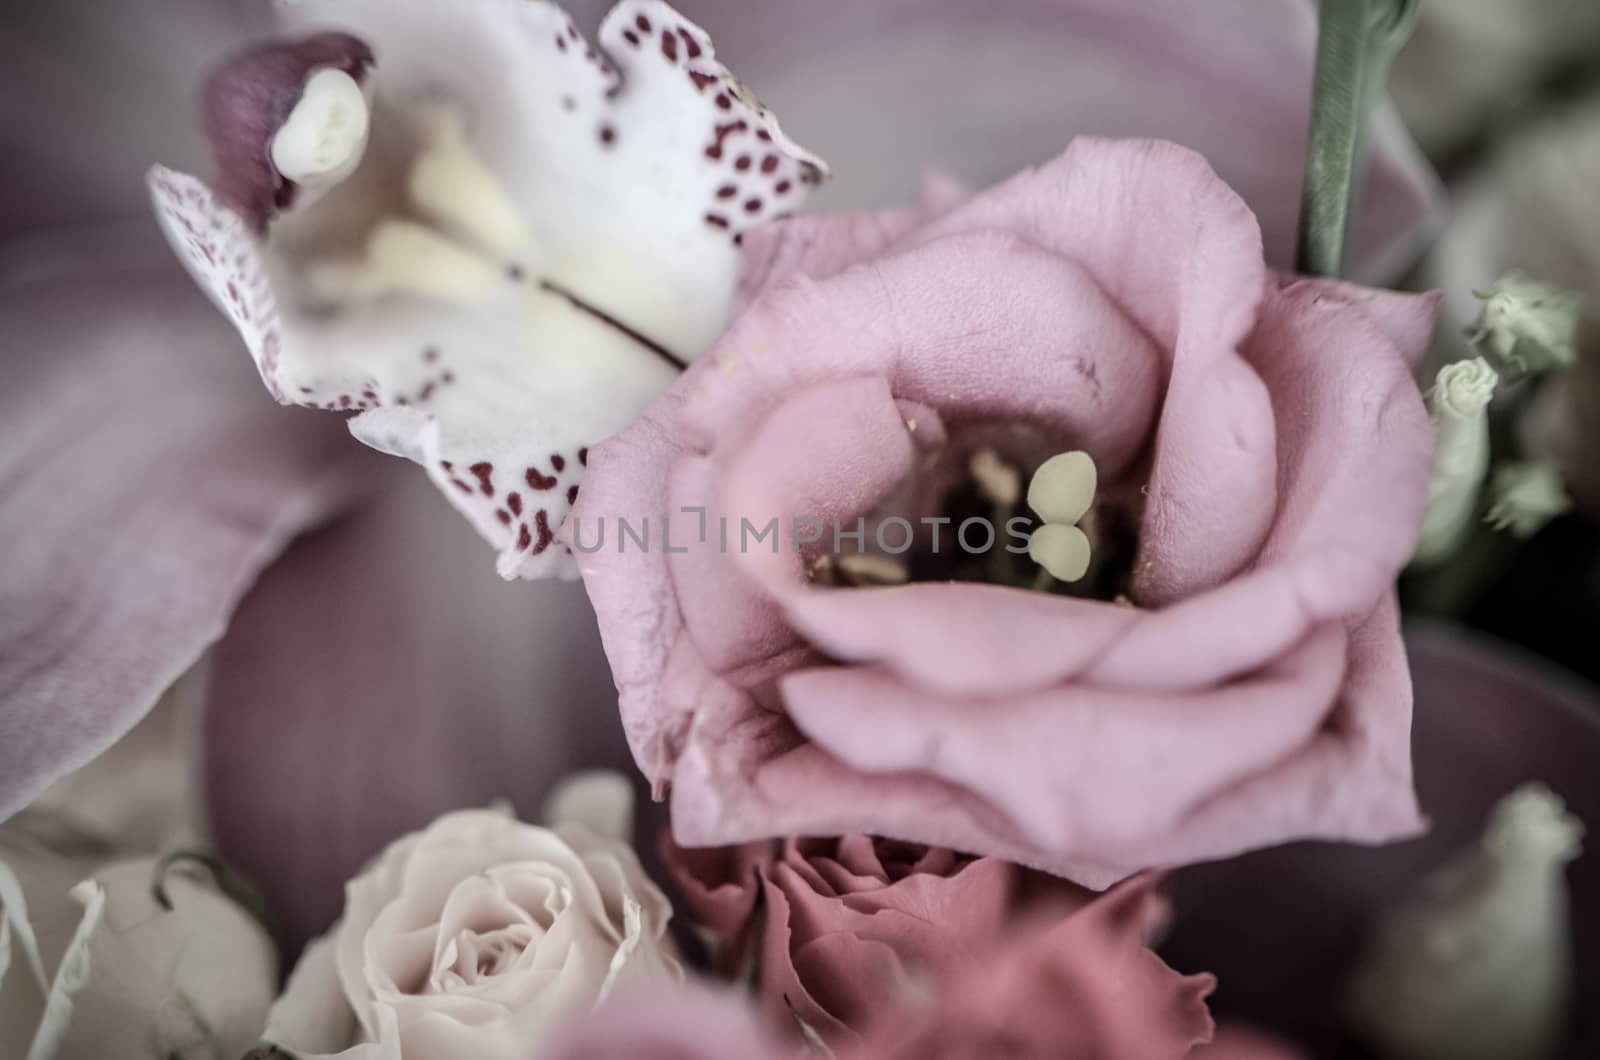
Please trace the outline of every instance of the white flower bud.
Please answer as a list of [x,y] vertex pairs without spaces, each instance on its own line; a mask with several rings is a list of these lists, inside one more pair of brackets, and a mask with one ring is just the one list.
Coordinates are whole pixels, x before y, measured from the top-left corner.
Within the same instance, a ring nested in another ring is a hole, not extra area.
[[1558,465],[1549,461],[1526,461],[1506,464],[1497,469],[1490,487],[1491,504],[1485,520],[1497,530],[1506,530],[1521,541],[1531,538],[1551,520],[1571,510],[1573,503],[1567,492]]
[[1487,410],[1499,377],[1482,357],[1448,364],[1440,370],[1427,400],[1435,431],[1435,452],[1428,485],[1428,502],[1414,558],[1418,562],[1437,562],[1453,552],[1473,521],[1481,488],[1488,469],[1490,452]]
[[1488,291],[1476,294],[1485,304],[1467,336],[1504,379],[1512,380],[1573,363],[1582,303],[1582,296],[1534,279],[1514,270],[1503,275]]
[[1381,918],[1351,979],[1346,1008],[1354,1029],[1381,1055],[1414,1058],[1448,1057],[1457,1060],[1536,1060],[1561,1054],[1572,1000],[1572,928],[1564,866],[1581,852],[1582,823],[1567,813],[1561,800],[1541,784],[1527,784],[1501,800],[1493,810],[1482,838],[1435,870]]

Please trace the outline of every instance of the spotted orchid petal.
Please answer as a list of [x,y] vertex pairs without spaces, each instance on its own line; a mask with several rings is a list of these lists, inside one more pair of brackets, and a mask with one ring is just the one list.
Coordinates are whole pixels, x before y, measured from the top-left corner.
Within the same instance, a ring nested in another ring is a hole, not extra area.
[[[158,215],[179,257],[243,336],[270,392],[281,402],[355,413],[350,432],[372,447],[414,460],[500,554],[499,571],[506,578],[575,574],[570,554],[556,535],[579,488],[588,447],[625,426],[719,335],[731,310],[742,233],[796,209],[827,169],[784,136],[776,121],[717,60],[707,33],[658,0],[624,0],[612,9],[591,46],[562,10],[544,0],[482,0],[452,5],[321,0],[291,11],[299,42],[265,46],[221,69],[208,85],[208,128],[220,169],[214,186],[158,167],[149,179]],[[284,132],[320,103],[309,88],[312,75],[332,69],[362,88],[371,114],[336,76],[329,136],[360,122],[362,136],[322,143],[317,126]],[[331,187],[300,186],[283,172],[324,150],[362,157],[347,179]]]

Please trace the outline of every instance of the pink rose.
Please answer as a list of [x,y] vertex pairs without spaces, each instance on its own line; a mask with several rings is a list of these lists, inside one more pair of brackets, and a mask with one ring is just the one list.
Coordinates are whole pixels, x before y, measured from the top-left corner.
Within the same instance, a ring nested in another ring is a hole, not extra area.
[[708,934],[714,957],[724,972],[737,975],[758,958],[757,988],[770,1023],[785,1025],[798,1018],[836,1048],[860,1043],[860,1032],[883,1007],[925,1005],[940,974],[960,967],[1019,921],[1051,911],[1058,917],[1083,905],[1091,896],[1076,887],[995,859],[974,859],[946,850],[855,835],[836,839],[810,838],[706,850],[665,845],[664,857],[680,889],[688,916]]
[[[861,1035],[832,1045],[839,1060],[963,1060],[1001,1056],[1023,1060],[1180,1060],[1211,1039],[1213,1024],[1204,1000],[1216,983],[1210,975],[1180,976],[1143,944],[1144,933],[1165,914],[1165,904],[1155,893],[1155,875],[1128,881],[1057,922],[1026,921],[988,941],[974,937],[928,980],[921,994],[883,994],[859,1011]],[[619,1057],[703,1060],[816,1056],[819,1052],[792,1034],[789,1048],[776,1046],[731,999],[683,988],[618,997],[555,1036],[535,1060],[583,1060]],[[867,944],[844,956],[836,970],[862,982],[890,970]],[[794,1027],[794,1015],[784,1010],[777,1026]],[[928,910],[935,921],[948,911]]]
[[[728,334],[638,423],[592,453],[587,483],[570,527],[620,693],[624,724],[639,765],[671,800],[676,837],[686,845],[728,844],[778,835],[871,833],[1025,862],[1099,888],[1144,867],[1205,859],[1305,836],[1377,842],[1419,828],[1409,766],[1410,689],[1391,588],[1420,524],[1431,445],[1428,421],[1407,364],[1428,340],[1437,300],[1273,273],[1262,261],[1260,230],[1246,205],[1192,152],[1163,142],[1079,140],[1059,159],[955,206],[796,220],[748,243],[746,271],[760,280]],[[1099,500],[1083,519],[1099,539],[1101,600],[959,581],[910,565],[911,584],[841,590],[808,578],[831,562],[803,522],[958,515],[962,469],[985,448],[997,449],[1021,476],[1062,450],[1084,450],[1098,466]],[[657,521],[654,548],[618,540],[618,519]],[[672,552],[659,534],[669,516]]]

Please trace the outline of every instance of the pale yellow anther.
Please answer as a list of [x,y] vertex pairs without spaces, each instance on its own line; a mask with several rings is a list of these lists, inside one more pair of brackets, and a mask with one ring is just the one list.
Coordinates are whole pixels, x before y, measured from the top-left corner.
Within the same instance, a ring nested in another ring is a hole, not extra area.
[[1088,512],[1093,503],[1097,485],[1097,471],[1093,459],[1083,451],[1071,451],[1051,457],[1037,469],[1028,487],[1027,503],[1043,522],[1051,524],[1075,524]]
[[1091,546],[1087,535],[1076,526],[1057,523],[1048,523],[1034,530],[1029,539],[1028,549],[1030,557],[1053,577],[1064,582],[1076,582],[1085,576],[1090,564]]
[[505,259],[525,259],[530,245],[529,231],[520,212],[497,177],[470,148],[459,116],[444,108],[432,108],[423,115],[424,146],[409,175],[407,188],[412,199],[427,216],[456,230]]
[[309,278],[314,290],[325,299],[374,298],[392,294],[408,294],[449,302],[473,304],[488,296],[503,282],[501,274],[490,262],[418,223],[391,218],[379,223],[368,242],[364,260],[354,264],[323,264],[310,271]]
[[1016,505],[1021,496],[1021,478],[1017,469],[1005,463],[993,449],[985,448],[974,453],[969,462],[969,470],[983,496],[992,503],[1009,507]]
[[360,85],[348,74],[336,68],[321,68],[312,73],[304,85],[302,96],[272,139],[269,150],[273,165],[284,178],[315,189],[339,182],[355,170],[367,147],[370,117],[366,97]]
[[837,566],[857,584],[898,585],[909,581],[910,573],[905,563],[892,557],[870,553],[844,553],[837,558]]

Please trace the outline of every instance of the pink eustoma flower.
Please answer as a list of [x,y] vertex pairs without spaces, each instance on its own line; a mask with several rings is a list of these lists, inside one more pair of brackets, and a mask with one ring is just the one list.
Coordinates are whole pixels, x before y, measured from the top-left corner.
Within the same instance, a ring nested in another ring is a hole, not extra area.
[[[715,350],[634,426],[594,452],[572,534],[619,688],[625,728],[639,763],[660,792],[670,790],[675,834],[686,846],[734,843],[767,836],[866,832],[1015,860],[1100,888],[1144,867],[1199,861],[1303,836],[1382,842],[1419,829],[1409,765],[1410,688],[1391,587],[1413,544],[1424,501],[1432,435],[1409,365],[1430,335],[1437,300],[1283,275],[1264,264],[1260,229],[1248,206],[1195,153],[1165,142],[1079,139],[1062,157],[962,203],[946,198],[921,212],[800,220],[748,248],[746,308]],[[1121,600],[1086,599],[993,584],[931,580],[871,588],[828,588],[813,577],[830,543],[806,544],[814,527],[894,511],[918,520],[949,512],[949,473],[980,446],[998,446],[1025,470],[1059,450],[1086,450],[1099,465],[1100,499],[1090,518],[1126,536]],[[618,520],[670,519],[673,550],[619,539]],[[774,521],[775,537],[739,538]]]

